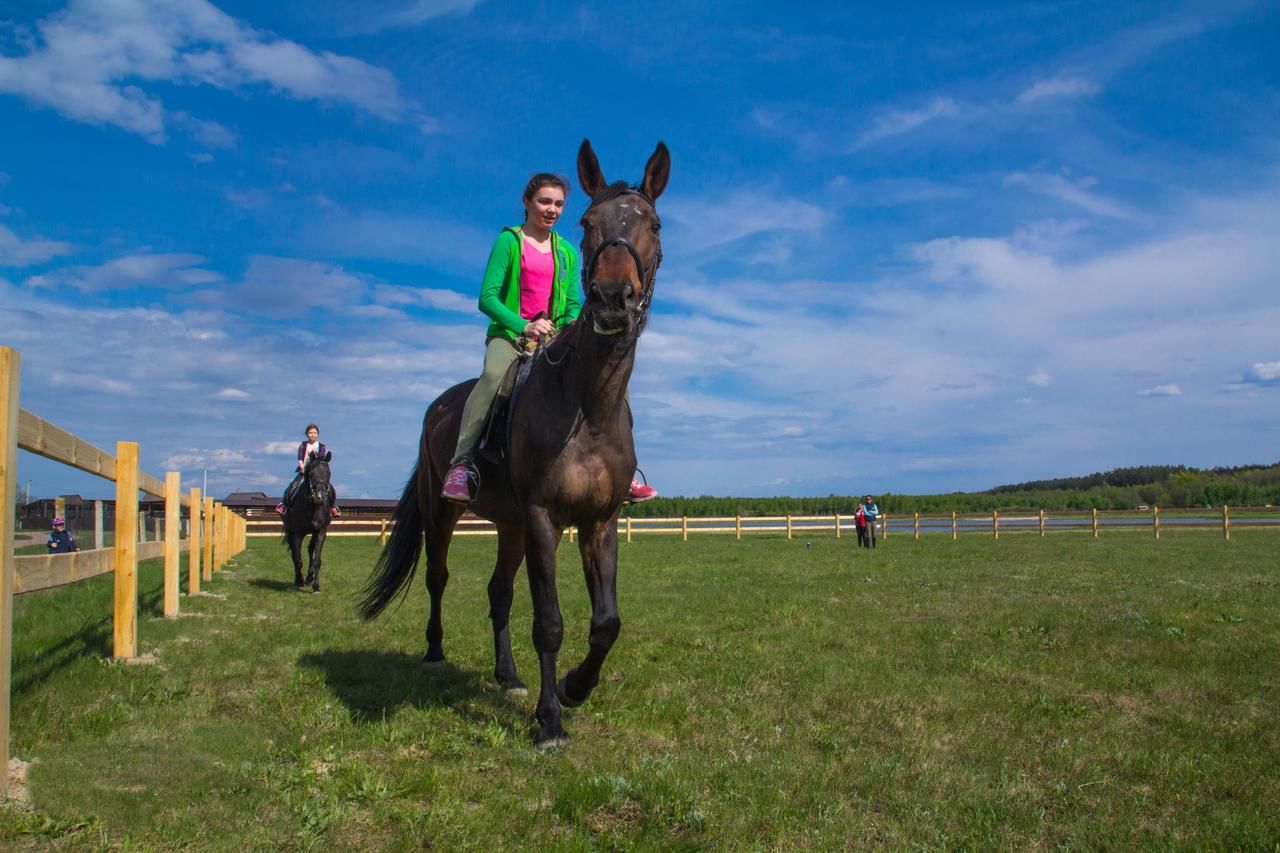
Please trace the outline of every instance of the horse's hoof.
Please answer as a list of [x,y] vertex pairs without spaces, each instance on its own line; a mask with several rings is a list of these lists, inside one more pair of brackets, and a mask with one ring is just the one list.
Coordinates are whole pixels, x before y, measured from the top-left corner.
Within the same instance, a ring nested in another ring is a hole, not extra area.
[[318,586],[314,586],[311,591],[312,594],[319,594],[321,591],[319,587]]
[[575,700],[568,695],[566,687],[567,676],[557,681],[556,690],[560,703],[564,707],[571,708],[580,706],[588,697]]
[[505,695],[512,697],[528,697],[528,690],[526,686],[522,684],[502,686]]
[[446,665],[446,661],[443,659],[435,661],[425,659],[420,662],[420,669],[425,672],[430,672],[443,670]]
[[293,588],[297,591],[304,591],[306,586],[304,583],[299,582],[295,583]]
[[571,740],[567,733],[562,733],[558,735],[544,738],[540,737],[535,739],[534,747],[537,752],[544,753],[552,752],[570,746]]

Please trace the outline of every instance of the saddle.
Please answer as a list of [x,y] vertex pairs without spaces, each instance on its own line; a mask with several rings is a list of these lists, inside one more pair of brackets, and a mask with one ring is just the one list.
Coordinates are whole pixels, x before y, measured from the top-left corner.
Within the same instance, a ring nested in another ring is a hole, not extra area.
[[510,412],[528,378],[537,350],[536,342],[524,339],[517,339],[518,356],[505,373],[494,400],[489,409],[477,448],[478,455],[495,464],[500,462],[509,447],[510,427]]

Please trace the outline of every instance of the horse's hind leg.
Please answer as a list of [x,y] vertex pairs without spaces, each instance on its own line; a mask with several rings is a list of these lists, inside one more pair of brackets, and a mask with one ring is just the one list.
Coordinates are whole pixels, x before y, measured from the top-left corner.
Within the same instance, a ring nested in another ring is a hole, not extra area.
[[585,701],[598,683],[602,666],[620,631],[621,623],[617,610],[616,593],[617,534],[615,525],[610,522],[598,523],[592,530],[583,529],[580,541],[580,552],[592,610],[588,653],[582,662],[568,673],[557,685],[557,691],[562,704],[571,708]]
[[488,586],[491,619],[494,633],[495,663],[494,678],[505,691],[524,693],[528,690],[518,675],[511,650],[509,620],[513,597],[514,580],[524,556],[523,530],[518,529],[499,530],[497,558],[494,571]]
[[427,649],[421,664],[424,669],[436,669],[444,666],[445,656],[443,649],[442,602],[448,579],[447,555],[455,524],[462,510],[433,494],[430,506],[430,520],[427,526],[425,539],[426,571],[426,583],[430,598],[430,613],[425,632]]

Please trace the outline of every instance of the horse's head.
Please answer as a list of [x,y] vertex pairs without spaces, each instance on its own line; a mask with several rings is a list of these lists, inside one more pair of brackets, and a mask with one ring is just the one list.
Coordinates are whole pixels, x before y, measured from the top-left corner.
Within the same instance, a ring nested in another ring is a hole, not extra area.
[[304,470],[304,474],[309,495],[313,503],[322,504],[327,502],[331,488],[329,461],[333,455],[327,450],[324,456],[311,455]]
[[670,154],[661,141],[647,163],[641,183],[633,188],[624,182],[609,184],[605,179],[589,140],[584,140],[578,154],[578,180],[592,202],[581,220],[582,229],[583,285],[586,297],[584,311],[591,321],[594,332],[601,335],[622,335],[624,339],[632,339],[643,329],[652,297],[657,269],[661,261],[660,221],[654,204],[667,185],[670,169]]

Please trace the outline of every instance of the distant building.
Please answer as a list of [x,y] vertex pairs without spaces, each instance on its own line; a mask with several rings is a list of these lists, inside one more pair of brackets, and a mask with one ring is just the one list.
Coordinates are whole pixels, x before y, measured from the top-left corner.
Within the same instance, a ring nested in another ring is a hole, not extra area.
[[[221,503],[242,517],[247,518],[276,517],[275,507],[280,501],[280,495],[268,495],[262,491],[253,492],[237,491],[228,495]],[[393,499],[345,498],[339,495],[339,504],[344,518],[350,520],[366,518],[380,519],[390,517],[397,501]]]

